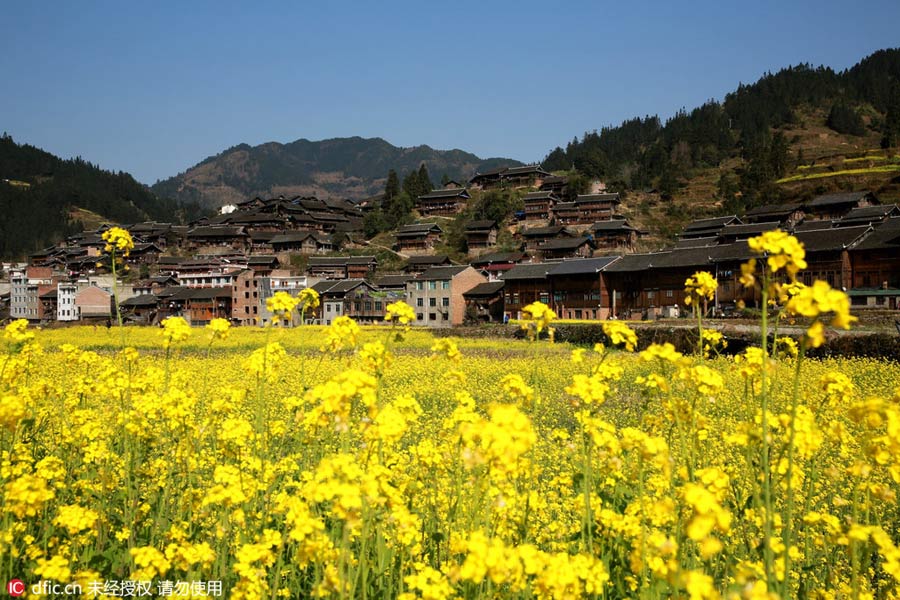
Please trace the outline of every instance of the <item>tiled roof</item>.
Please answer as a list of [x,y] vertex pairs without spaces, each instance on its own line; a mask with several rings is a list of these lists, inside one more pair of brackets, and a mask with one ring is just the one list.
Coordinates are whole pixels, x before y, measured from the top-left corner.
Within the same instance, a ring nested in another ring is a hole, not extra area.
[[872,194],[868,191],[857,191],[855,192],[833,193],[821,195],[806,203],[806,206],[813,208],[823,207],[844,204],[855,203]]
[[732,224],[741,224],[741,220],[735,215],[730,215],[728,216],[718,217],[695,220],[688,224],[684,229],[685,232],[715,228],[720,228]]
[[610,265],[621,258],[617,256],[565,260],[549,271],[549,276],[561,276],[583,274],[597,273],[604,270]]
[[504,252],[500,253],[493,253],[484,255],[472,260],[471,265],[486,265],[496,263],[517,263],[524,259],[526,255],[522,252]]
[[453,266],[439,266],[430,268],[416,278],[420,280],[447,280],[472,267],[465,265],[455,265]]
[[806,231],[796,232],[795,236],[804,246],[806,252],[828,251],[841,250],[849,247],[859,240],[867,233],[871,231],[871,227],[867,226],[862,226],[858,227],[850,227],[811,231]]
[[538,246],[538,250],[544,251],[549,250],[558,250],[575,249],[587,244],[591,244],[591,240],[584,237],[572,237],[570,238],[562,238],[550,240]]
[[501,278],[505,281],[514,280],[541,279],[546,279],[548,272],[557,265],[561,263],[557,262],[544,262],[542,263],[531,263],[519,264],[502,274]]
[[489,297],[496,294],[502,290],[505,284],[503,281],[494,281],[490,282],[480,283],[468,291],[463,293],[463,297],[470,297],[474,298],[479,297]]
[[446,189],[434,190],[431,192],[420,196],[417,198],[421,200],[426,199],[431,199],[454,198],[464,196],[468,198],[469,194],[465,188],[448,188]]

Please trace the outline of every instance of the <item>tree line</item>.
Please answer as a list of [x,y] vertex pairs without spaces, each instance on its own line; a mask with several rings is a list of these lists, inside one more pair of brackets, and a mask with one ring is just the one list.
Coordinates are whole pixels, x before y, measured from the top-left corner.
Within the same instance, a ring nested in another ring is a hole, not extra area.
[[[838,73],[829,68],[803,64],[765,75],[754,84],[742,84],[722,102],[711,100],[689,112],[683,109],[663,124],[658,116],[639,117],[625,121],[617,127],[606,127],[574,139],[566,146],[553,149],[543,161],[544,168],[550,170],[575,169],[589,176],[603,179],[614,189],[639,189],[656,188],[665,198],[678,189],[680,176],[695,168],[712,167],[731,157],[741,157],[744,166],[735,173],[741,188],[740,201],[746,205],[761,202],[770,190],[771,182],[783,175],[788,157],[788,142],[772,129],[797,122],[797,108],[804,105],[829,109],[828,125],[839,132],[855,135],[866,134],[866,127],[860,114],[862,107],[875,114],[868,127],[880,134],[882,147],[896,147],[900,141],[900,48],[876,52],[848,70]],[[730,189],[731,183],[724,180],[719,186]]]

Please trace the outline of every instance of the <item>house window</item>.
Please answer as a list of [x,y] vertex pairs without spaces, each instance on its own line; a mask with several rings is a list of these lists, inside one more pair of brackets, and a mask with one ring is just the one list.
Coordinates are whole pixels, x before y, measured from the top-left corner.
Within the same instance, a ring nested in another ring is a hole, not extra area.
[[672,298],[674,295],[674,291],[672,290],[666,290],[666,297],[668,298]]
[[418,321],[424,320],[423,319],[423,314],[421,313],[417,313],[416,317]]
[[449,307],[450,305],[450,299],[449,297],[446,297],[442,298],[442,306],[445,307]]
[[375,310],[377,311],[381,311],[383,308],[382,302],[380,301],[376,301],[375,304]]
[[504,298],[506,303],[509,304],[511,303],[511,295],[510,293],[506,293]]
[[420,297],[418,297],[416,303],[418,307],[423,307],[424,305],[424,299]]
[[245,299],[249,299],[250,295],[250,292],[245,292]]
[[433,298],[429,298],[429,306],[431,307],[435,307],[437,306],[436,302],[436,298],[432,297]]
[[442,289],[447,290],[451,289],[450,288],[450,281],[443,281],[442,284]]
[[245,314],[249,314],[250,312],[250,308],[249,306],[245,306]]
[[416,283],[416,289],[421,291],[422,290],[424,289],[424,285],[423,282],[419,281],[417,282]]
[[651,291],[647,291],[647,298],[650,299],[654,299],[655,297],[655,291],[649,290]]
[[519,304],[520,302],[520,294],[517,292],[513,294],[513,304]]
[[437,288],[437,282],[435,281],[429,281],[428,284],[428,289],[431,290],[436,290]]
[[431,321],[435,321],[436,319],[436,314],[434,313],[429,313],[429,320]]
[[372,309],[372,305],[371,301],[366,301],[365,304],[365,310],[367,311],[371,311]]
[[361,302],[357,301],[355,302],[354,303],[354,309],[356,313],[360,312],[360,303]]

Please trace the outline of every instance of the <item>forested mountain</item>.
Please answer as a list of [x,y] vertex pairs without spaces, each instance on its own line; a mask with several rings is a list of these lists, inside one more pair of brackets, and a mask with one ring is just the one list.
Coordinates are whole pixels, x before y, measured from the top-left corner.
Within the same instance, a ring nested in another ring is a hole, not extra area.
[[900,136],[900,48],[877,51],[846,71],[836,72],[827,67],[814,67],[804,64],[767,74],[753,84],[741,85],[721,102],[713,100],[690,111],[682,110],[663,124],[657,116],[638,117],[616,126],[586,133],[583,137],[551,151],[542,164],[547,170],[577,169],[587,175],[605,180],[615,188],[635,190],[653,188],[669,198],[695,170],[719,166],[728,159],[739,159],[731,172],[722,174],[721,186],[741,191],[729,199],[733,212],[773,198],[778,193],[768,186],[786,173],[789,161],[804,161],[801,151],[790,147],[795,138],[784,133],[794,127],[803,129],[806,125],[798,115],[824,110],[829,128],[841,134],[874,136],[883,148],[896,147]]
[[465,181],[477,172],[504,166],[519,166],[521,162],[500,158],[483,159],[462,150],[437,151],[425,145],[401,149],[380,138],[351,137],[314,141],[302,139],[286,144],[272,142],[256,146],[240,144],[207,159],[183,173],[155,184],[151,189],[159,195],[185,201],[196,201],[207,207],[216,207],[241,201],[256,195],[269,196],[315,195],[322,197],[364,198],[378,194],[384,190],[386,176],[390,168],[401,174],[418,169],[423,163],[434,177],[440,178],[445,175],[458,181]]
[[198,205],[184,205],[170,199],[161,199],[127,173],[106,171],[80,158],[64,160],[40,149],[26,144],[17,144],[8,134],[0,138],[0,246],[0,257],[18,257],[48,246],[70,233],[82,230],[81,223],[72,220],[70,215],[75,208],[90,210],[118,223],[129,223],[150,219],[176,222],[200,214]]

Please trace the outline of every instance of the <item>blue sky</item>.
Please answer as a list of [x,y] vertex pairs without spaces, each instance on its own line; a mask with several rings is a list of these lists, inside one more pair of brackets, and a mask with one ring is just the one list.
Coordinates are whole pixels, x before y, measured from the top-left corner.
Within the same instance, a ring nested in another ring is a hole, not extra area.
[[381,137],[398,146],[425,144],[441,149],[460,148],[484,156],[505,156],[531,162],[582,133],[638,115],[658,114],[664,119],[682,107],[691,108],[782,67],[803,62],[845,69],[877,49],[900,46],[900,5],[899,1],[733,2],[520,2],[511,2],[283,2],[3,2],[0,42],[0,131],[64,157],[79,156],[108,169],[128,171],[145,184],[171,176],[234,144],[350,136]]

